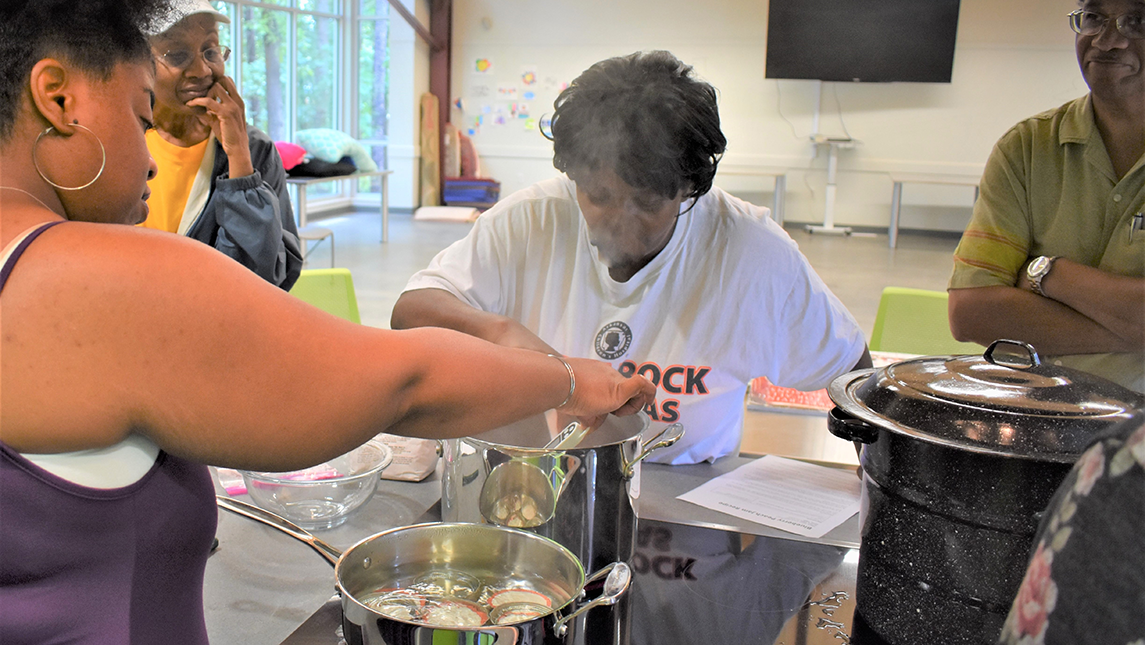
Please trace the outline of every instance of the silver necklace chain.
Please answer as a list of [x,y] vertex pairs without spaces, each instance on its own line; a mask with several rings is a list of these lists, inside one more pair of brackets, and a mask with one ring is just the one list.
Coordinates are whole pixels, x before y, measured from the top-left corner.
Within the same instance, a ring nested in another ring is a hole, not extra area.
[[25,190],[19,188],[7,186],[0,186],[0,189],[4,189],[16,191],[23,193],[27,195],[43,206],[45,208],[55,214],[60,215],[57,212],[33,194]]

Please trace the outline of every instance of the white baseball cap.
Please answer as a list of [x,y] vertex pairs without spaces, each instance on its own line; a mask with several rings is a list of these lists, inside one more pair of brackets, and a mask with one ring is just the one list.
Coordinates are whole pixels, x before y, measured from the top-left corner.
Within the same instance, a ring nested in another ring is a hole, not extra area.
[[175,0],[170,3],[170,8],[161,15],[155,17],[145,30],[148,36],[153,36],[162,34],[186,17],[198,14],[213,14],[219,22],[230,23],[231,21],[226,14],[215,9],[208,0]]

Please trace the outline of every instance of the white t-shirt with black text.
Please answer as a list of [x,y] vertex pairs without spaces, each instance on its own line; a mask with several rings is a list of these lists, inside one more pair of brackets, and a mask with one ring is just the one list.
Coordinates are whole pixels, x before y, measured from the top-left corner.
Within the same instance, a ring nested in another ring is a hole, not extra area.
[[658,385],[656,405],[647,410],[655,423],[683,422],[686,434],[675,446],[654,452],[648,460],[665,463],[694,463],[738,452],[742,432],[745,394],[751,378],[765,376],[777,385],[811,391],[821,388],[856,364],[865,349],[865,337],[852,316],[824,284],[783,229],[766,217],[767,211],[714,188],[699,199],[695,207],[680,216],[669,244],[627,282],[614,281],[592,245],[575,197],[575,184],[563,175],[514,193],[478,218],[471,233],[436,255],[429,267],[411,277],[405,290],[440,287],[478,309],[514,318],[563,355],[607,360],[623,373],[640,372]]

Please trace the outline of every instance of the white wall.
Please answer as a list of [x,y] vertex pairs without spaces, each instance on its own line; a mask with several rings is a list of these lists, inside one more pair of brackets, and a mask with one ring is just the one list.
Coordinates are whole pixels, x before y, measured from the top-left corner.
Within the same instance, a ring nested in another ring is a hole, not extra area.
[[[533,119],[550,110],[560,87],[597,60],[643,49],[669,49],[719,90],[722,125],[729,142],[724,166],[777,166],[789,169],[787,220],[812,222],[822,220],[826,154],[814,155],[810,143],[817,83],[810,81],[780,81],[764,79],[767,4],[758,0],[454,0],[452,95],[464,99],[464,112],[453,108],[452,121],[464,130],[486,109],[485,121],[472,137],[487,174],[502,182],[503,195],[556,173],[551,164],[551,145],[521,119],[507,119],[505,126],[491,123],[497,111],[511,104],[497,96],[498,89],[515,87]],[[861,144],[840,155],[836,223],[863,226],[884,226],[888,223],[892,171],[979,174],[995,140],[1019,119],[1061,104],[1085,93],[1065,15],[1076,7],[1074,0],[962,0],[952,84],[823,84],[819,130],[828,135],[844,135],[844,128]],[[961,231],[968,217],[972,188],[913,185],[905,190],[902,227]],[[771,180],[727,177],[716,182],[756,202],[770,204]],[[535,70],[539,82],[527,87],[520,79],[527,68]],[[474,71],[478,57],[493,62],[489,74]],[[519,93],[534,90],[536,99],[525,102]]]

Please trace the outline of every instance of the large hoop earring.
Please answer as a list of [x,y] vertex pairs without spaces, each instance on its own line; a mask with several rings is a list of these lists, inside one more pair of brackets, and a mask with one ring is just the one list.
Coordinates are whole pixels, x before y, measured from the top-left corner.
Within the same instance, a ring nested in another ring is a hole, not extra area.
[[545,113],[538,119],[537,126],[538,130],[544,138],[550,141],[553,141],[552,128],[552,115]]
[[36,151],[41,140],[44,136],[55,130],[54,126],[50,126],[39,134],[34,144],[32,152],[32,158],[34,166],[41,178],[50,185],[58,189],[68,191],[74,191],[81,190],[90,186],[100,178],[106,166],[106,151],[102,142],[96,134],[86,127],[78,123],[73,123],[72,125],[89,133],[95,138],[101,149],[101,165],[95,177],[88,182],[80,186],[74,187],[69,187],[63,186],[54,182],[47,177],[39,166],[36,155]]

